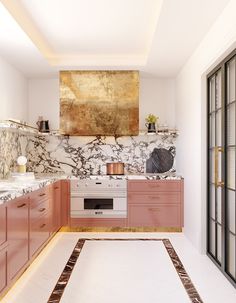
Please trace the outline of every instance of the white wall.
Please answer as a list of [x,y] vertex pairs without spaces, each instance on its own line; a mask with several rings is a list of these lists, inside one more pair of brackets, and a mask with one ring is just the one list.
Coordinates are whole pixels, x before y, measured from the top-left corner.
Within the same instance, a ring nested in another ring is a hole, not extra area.
[[0,114],[0,118],[1,120],[12,118],[20,120],[27,121],[28,115],[27,102],[28,96],[27,79],[21,73],[8,63],[4,59],[0,57],[0,94],[1,92],[0,103],[1,107]]
[[177,170],[185,176],[185,233],[197,248],[203,252],[205,251],[206,219],[206,81],[206,73],[222,58],[231,51],[236,40],[236,0],[231,0],[228,5],[223,11],[194,53],[182,69],[176,80],[176,123],[180,133],[177,144]]
[[51,79],[30,79],[28,83],[28,100],[29,118],[29,122],[32,126],[36,126],[36,122],[38,121],[38,116],[43,116],[44,120],[49,120],[50,129],[55,130],[59,129],[59,78],[55,78]]
[[140,129],[144,129],[145,118],[148,114],[153,113],[159,117],[159,123],[162,124],[166,122],[171,128],[175,127],[175,79],[147,78],[140,78],[140,103],[139,108],[140,112],[139,117],[140,115]]
[[[165,122],[171,127],[175,126],[175,81],[172,79],[160,79],[140,78],[140,129],[144,129],[145,117],[150,113],[157,115],[162,123]],[[38,119],[38,116],[43,116],[45,119],[50,120],[50,125],[51,129],[59,129],[59,81],[58,77],[53,79],[35,79],[29,80],[29,118],[30,124],[35,125],[35,123]]]

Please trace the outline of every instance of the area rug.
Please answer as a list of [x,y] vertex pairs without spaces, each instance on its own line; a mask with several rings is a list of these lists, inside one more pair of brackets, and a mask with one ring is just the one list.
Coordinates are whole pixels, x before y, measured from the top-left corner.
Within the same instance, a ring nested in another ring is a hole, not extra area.
[[[143,239],[131,238],[123,239],[95,238],[82,238],[78,240],[78,241],[66,265],[65,266],[63,271],[56,284],[54,289],[51,294],[48,300],[48,303],[52,303],[65,302],[72,303],[75,299],[77,303],[78,297],[73,299],[69,297],[63,301],[62,298],[64,293],[68,290],[71,276],[74,269],[77,265],[77,274],[82,269],[78,267],[79,260],[78,259],[82,252],[86,251],[84,247],[85,243],[90,243],[96,241],[103,242],[104,244],[108,243],[112,241],[116,243],[123,243],[121,242],[131,243],[131,246],[126,249],[126,254],[133,254],[133,257],[129,255],[129,262],[132,263],[132,258],[135,263],[135,255],[138,250],[143,248],[138,244],[142,242],[153,243],[153,244],[158,243],[163,244],[159,247],[163,246],[166,255],[169,256],[168,260],[171,260],[170,265],[166,265],[167,269],[171,267],[172,272],[175,271],[177,285],[180,284],[181,292],[187,297],[180,301],[182,302],[203,303],[201,298],[193,284],[182,263],[180,259],[174,249],[169,239]],[[162,270],[166,271],[165,270],[165,266],[161,269],[160,263],[155,269],[155,250],[152,245],[149,250],[152,250],[152,254],[150,258],[154,261],[147,260],[151,265],[153,261],[153,267],[152,280],[150,280],[151,284],[154,285],[154,292],[156,289],[158,294],[158,286],[159,288],[159,292],[164,292],[162,288],[167,288],[166,297],[162,293],[161,301],[157,301],[161,303],[175,302],[172,297],[176,295],[176,302],[180,302],[178,298],[179,291],[177,290],[176,286],[171,288],[168,291],[168,282],[172,287],[173,276],[169,283],[169,279]],[[96,257],[92,256],[92,258],[88,259],[87,263],[88,271],[94,273],[90,278],[95,275],[96,276],[96,271],[95,266],[93,269],[94,260],[95,262]],[[137,279],[141,286],[144,281],[149,278],[147,270],[147,277],[137,277]],[[82,283],[82,278],[76,278],[77,282],[74,282],[74,292],[77,291],[76,284]],[[129,287],[131,288],[133,284],[137,286],[136,290],[134,291],[138,296],[139,287],[136,281],[132,281],[134,283]],[[94,288],[98,293],[98,298],[97,302],[99,302],[99,295],[100,289],[96,290],[96,286],[90,290],[90,292],[94,292]],[[105,256],[105,263],[110,262],[109,261],[110,254]],[[151,299],[147,296],[147,300],[144,301],[151,303],[155,301]],[[159,276],[156,282],[155,280],[155,275],[158,276],[159,271]],[[156,298],[160,299],[157,295],[153,294],[155,295],[151,298]],[[106,247],[110,247],[105,245],[102,250],[106,251]],[[143,266],[137,263],[137,267],[141,267]],[[94,248],[99,252],[99,247]],[[104,262],[100,258],[98,262]],[[165,274],[161,277],[161,271]],[[161,255],[156,254],[159,259]],[[135,245],[132,246],[132,244],[135,240]],[[101,284],[100,280],[99,282],[100,276],[97,281]],[[119,250],[119,245],[115,248]],[[88,297],[88,301],[85,299],[84,301],[90,302]],[[110,279],[115,278],[111,275]],[[95,281],[93,285],[97,286]],[[129,302],[128,298],[127,300],[122,301]],[[122,246],[121,250],[120,254],[122,254]],[[75,281],[75,277],[71,280]],[[108,285],[103,285],[105,286],[100,288],[106,287]],[[96,299],[92,301],[96,303]],[[117,302],[113,300],[109,302]],[[126,258],[124,255],[124,262]],[[116,261],[114,257],[114,264]],[[142,263],[142,260],[138,262]],[[134,276],[133,280],[136,279]],[[108,261],[106,262],[106,257]],[[161,260],[158,262],[162,262]],[[124,277],[125,279],[126,273]],[[99,259],[99,253],[98,257]],[[160,267],[160,272],[159,270]],[[114,274],[115,276],[115,271]],[[148,290],[147,293],[148,295]]]

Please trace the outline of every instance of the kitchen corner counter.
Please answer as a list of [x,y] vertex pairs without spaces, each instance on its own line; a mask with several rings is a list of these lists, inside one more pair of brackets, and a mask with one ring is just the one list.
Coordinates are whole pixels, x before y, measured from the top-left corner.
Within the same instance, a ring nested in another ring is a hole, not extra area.
[[82,179],[99,180],[123,180],[121,179],[130,180],[179,180],[183,179],[182,176],[175,173],[167,173],[165,174],[136,174],[114,175],[82,175],[78,176],[62,175],[56,175],[58,174],[47,175],[49,174],[36,176],[36,179],[32,180],[19,181],[5,180],[0,180],[0,205],[6,202],[25,195],[55,182],[59,180],[78,180]]
[[60,177],[56,176],[50,176],[52,177],[42,178],[37,178],[33,180],[18,181],[6,180],[0,180],[0,205],[6,202],[25,195],[39,189],[44,187],[61,179]]

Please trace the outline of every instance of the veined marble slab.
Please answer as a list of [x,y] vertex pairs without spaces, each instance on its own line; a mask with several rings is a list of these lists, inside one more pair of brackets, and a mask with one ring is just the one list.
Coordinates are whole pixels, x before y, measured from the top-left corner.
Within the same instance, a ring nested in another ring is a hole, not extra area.
[[122,179],[131,180],[178,180],[182,179],[182,176],[175,173],[170,173],[166,174],[141,174],[137,175],[133,174],[119,175],[82,175],[78,176],[68,175],[41,175],[36,178],[38,179],[27,181],[29,180],[17,182],[10,180],[0,180],[0,205],[8,201],[22,196],[46,186],[55,182],[59,180],[78,180],[82,179],[103,180],[111,179],[118,180],[124,180]]

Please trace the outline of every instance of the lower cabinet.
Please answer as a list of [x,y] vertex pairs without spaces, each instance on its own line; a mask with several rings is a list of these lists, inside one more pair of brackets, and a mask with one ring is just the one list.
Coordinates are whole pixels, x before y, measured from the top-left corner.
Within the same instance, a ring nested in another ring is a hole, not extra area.
[[[12,284],[29,264],[32,259],[40,250],[50,238],[51,235],[61,227],[61,183],[59,181],[55,183],[28,194],[24,196],[10,201],[0,205],[0,294],[4,293]],[[68,183],[64,183],[65,188],[68,189]],[[63,216],[68,219],[68,213]],[[68,204],[65,208],[68,209]]]
[[69,212],[70,206],[70,181],[68,180],[61,180],[61,225],[63,226],[67,226],[69,223],[69,216],[70,210]]
[[7,266],[8,278],[10,282],[28,261],[29,259],[28,247],[29,241],[28,235],[29,235],[28,229],[29,225],[29,200],[28,196],[21,198],[15,199],[9,202],[7,206],[7,236],[8,240],[7,261]]
[[52,186],[52,191],[51,208],[52,222],[51,233],[53,233],[59,230],[61,226],[61,181],[56,181]]
[[183,227],[183,179],[179,180],[133,180],[128,181],[128,227],[173,227],[178,229]]
[[30,211],[29,216],[30,220],[29,225],[29,249],[30,257],[33,256],[49,237],[51,228],[51,224],[50,219],[51,215],[50,202],[51,196],[50,185],[34,192],[30,194]]
[[6,289],[7,283],[7,247],[0,249],[0,293],[5,287]]
[[181,227],[181,209],[179,205],[164,205],[147,204],[143,205],[129,205],[128,211],[129,213],[129,225],[132,227],[144,226],[151,227]]
[[8,244],[7,239],[7,208],[5,204],[1,205],[0,206],[0,293],[7,285],[7,248]]

